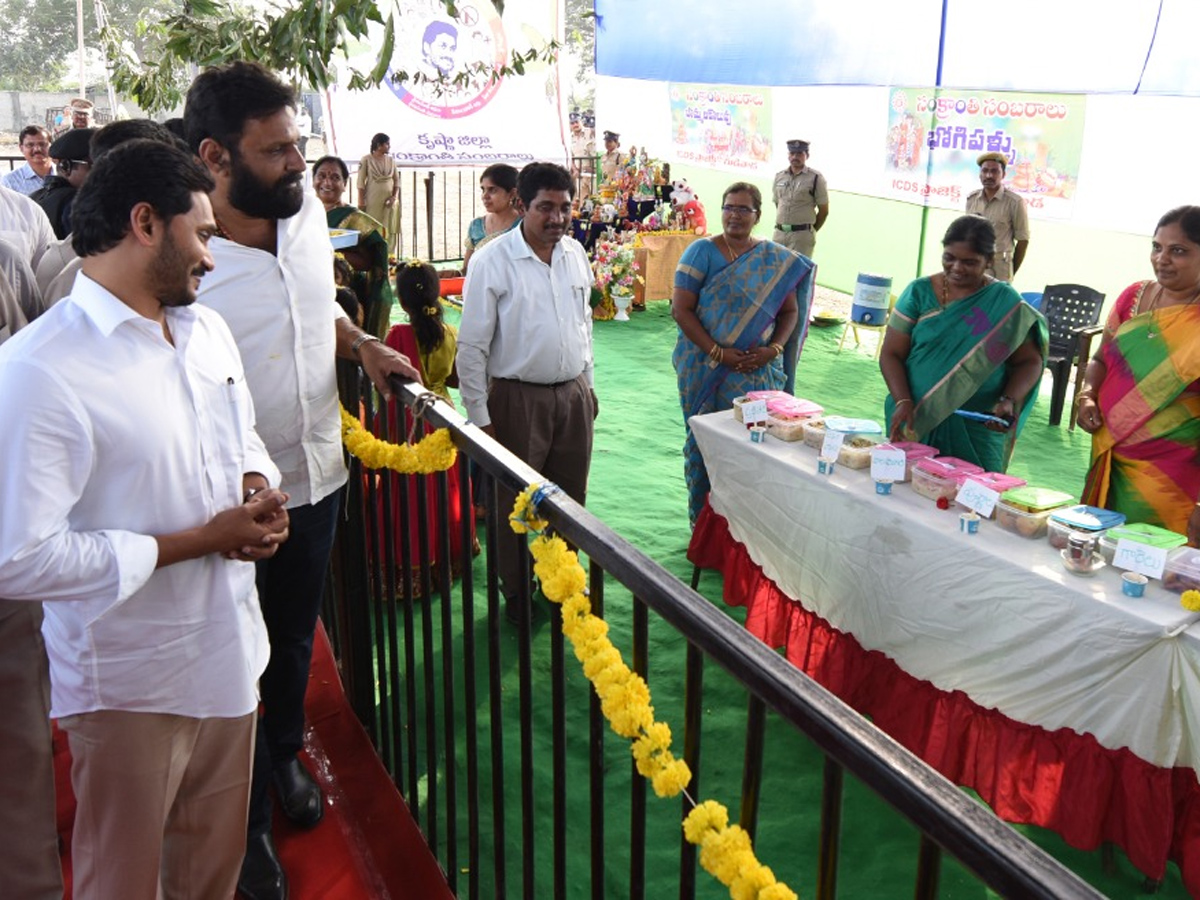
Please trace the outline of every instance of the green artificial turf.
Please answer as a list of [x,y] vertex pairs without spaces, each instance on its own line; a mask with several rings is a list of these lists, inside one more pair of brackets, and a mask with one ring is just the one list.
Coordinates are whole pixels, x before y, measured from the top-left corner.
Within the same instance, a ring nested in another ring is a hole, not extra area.
[[[600,403],[588,500],[589,508],[632,544],[686,582],[692,573],[685,555],[689,537],[682,459],[683,423],[670,356],[677,334],[666,303],[657,301],[625,323],[599,321],[595,326],[596,388]],[[769,714],[757,846],[758,857],[804,898],[815,891],[822,755],[791,727]],[[911,897],[919,842],[915,830],[863,786],[847,781],[838,890],[842,897]],[[884,391],[869,335],[861,348],[836,352],[842,328],[812,329],[799,364],[796,393],[820,403],[831,413],[880,418]],[[699,797],[723,801],[736,818],[740,793],[747,697],[744,689],[711,664],[705,670]],[[568,897],[589,898],[587,728],[588,685],[568,646],[567,653],[568,817]],[[1089,436],[1048,425],[1049,375],[1038,403],[1020,439],[1010,471],[1035,484],[1079,493],[1088,461]],[[550,624],[543,610],[535,622],[533,670],[538,874],[533,897],[551,897]],[[501,663],[504,704],[507,887],[510,896],[520,896],[517,629],[501,620]],[[631,777],[627,742],[610,733],[606,738],[606,897],[628,896],[628,840]],[[657,717],[671,724],[682,753],[684,642],[673,630],[650,615],[649,681]],[[658,799],[648,790],[647,898],[677,897],[680,801]],[[1023,826],[1020,830],[1110,897],[1139,897],[1142,877],[1118,852],[1119,870],[1114,876],[1102,872],[1099,852],[1076,851],[1051,832]],[[485,556],[475,561],[479,736],[485,758],[489,747],[486,690]],[[630,661],[631,598],[611,580],[606,587],[605,610],[613,641]],[[481,897],[494,897],[490,777],[482,782]],[[994,896],[952,860],[942,866],[941,897],[982,898]],[[459,894],[466,897],[465,753],[460,742],[455,754],[461,808],[456,865]],[[724,606],[719,575],[706,571],[700,582],[701,593],[730,616],[730,627],[740,627],[742,611]],[[701,871],[697,897],[728,898],[727,889]],[[1159,895],[1167,899],[1187,896],[1172,865]],[[461,715],[462,659],[457,659],[457,693]],[[446,859],[444,824],[437,851]],[[417,801],[423,808],[426,782]],[[431,663],[441,672],[437,653]]]

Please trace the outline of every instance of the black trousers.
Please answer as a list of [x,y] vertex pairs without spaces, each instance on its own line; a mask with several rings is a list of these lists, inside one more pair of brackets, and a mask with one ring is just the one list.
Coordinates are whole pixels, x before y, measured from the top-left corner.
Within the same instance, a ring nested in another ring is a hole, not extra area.
[[262,712],[258,723],[247,833],[252,837],[268,832],[271,824],[270,784],[273,767],[292,758],[302,748],[304,727],[304,702],[311,660],[314,631],[320,609],[343,490],[339,490],[315,503],[289,509],[289,538],[272,558],[257,563],[257,590],[270,642],[270,661],[260,681]]

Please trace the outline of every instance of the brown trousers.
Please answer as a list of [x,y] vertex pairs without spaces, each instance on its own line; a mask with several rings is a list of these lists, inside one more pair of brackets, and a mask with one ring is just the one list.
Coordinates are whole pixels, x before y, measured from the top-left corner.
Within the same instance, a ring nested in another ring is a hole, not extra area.
[[53,751],[50,721],[50,693],[47,658],[40,630],[43,616],[40,602],[0,600],[0,799],[0,896],[9,900],[61,900],[63,889],[57,837]]
[[246,826],[255,729],[255,713],[235,718],[195,718],[164,714],[105,710],[62,718],[59,725],[68,733],[73,760],[71,777],[78,804],[72,843],[74,900],[191,900],[222,900],[233,897],[246,843]]
[[[505,379],[493,379],[489,389],[488,410],[498,441],[513,453],[560,487],[573,499],[581,504],[585,503],[596,411],[586,379],[582,375],[572,381],[546,386]],[[499,553],[498,570],[503,590],[516,594],[519,584],[518,551],[525,539],[512,532],[506,523],[516,497],[512,492],[500,488],[497,492],[501,525],[497,537]]]

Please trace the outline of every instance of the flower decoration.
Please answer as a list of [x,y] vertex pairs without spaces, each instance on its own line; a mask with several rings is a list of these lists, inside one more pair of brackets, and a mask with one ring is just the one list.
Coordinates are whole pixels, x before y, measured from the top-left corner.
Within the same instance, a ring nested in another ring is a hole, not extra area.
[[[544,596],[562,607],[562,629],[601,701],[601,709],[616,733],[631,740],[631,752],[639,773],[650,780],[656,795],[663,799],[680,795],[691,781],[692,774],[685,761],[672,755],[670,726],[655,719],[649,687],[642,677],[629,669],[608,636],[608,624],[592,612],[586,589],[586,577],[576,555],[561,538],[540,534],[529,545]],[[749,834],[738,826],[729,826],[727,808],[713,800],[696,804],[683,823],[686,840],[700,847],[700,864],[729,888],[732,900],[797,900],[797,895],[775,878],[771,870],[757,861]],[[547,492],[547,486],[531,485],[517,497],[509,523],[518,534],[545,529],[546,522],[537,517],[536,505]]]
[[390,443],[373,436],[359,420],[342,407],[340,407],[342,439],[347,450],[365,466],[372,469],[388,468],[402,474],[430,474],[448,469],[455,463],[457,450],[447,429],[439,429],[428,435],[415,445]]
[[609,235],[597,241],[593,256],[593,267],[596,285],[607,295],[611,295],[613,291],[631,292],[636,281],[641,280],[635,256],[632,233],[625,233],[618,237]]
[[1191,612],[1200,612],[1200,590],[1191,589],[1183,592],[1180,598],[1181,607]]

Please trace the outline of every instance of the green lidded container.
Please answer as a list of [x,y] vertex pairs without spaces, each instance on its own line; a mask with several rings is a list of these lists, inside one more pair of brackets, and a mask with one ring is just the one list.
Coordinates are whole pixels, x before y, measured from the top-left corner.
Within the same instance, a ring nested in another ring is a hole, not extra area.
[[1118,542],[1123,539],[1133,541],[1156,548],[1170,550],[1188,543],[1186,536],[1152,524],[1131,523],[1114,527],[1106,532],[1099,540],[1099,549],[1106,562],[1111,564],[1115,555]]
[[1057,490],[1026,485],[1006,491],[1001,495],[1000,500],[1014,508],[1030,512],[1039,512],[1050,509],[1054,509],[1076,503],[1073,495]]

